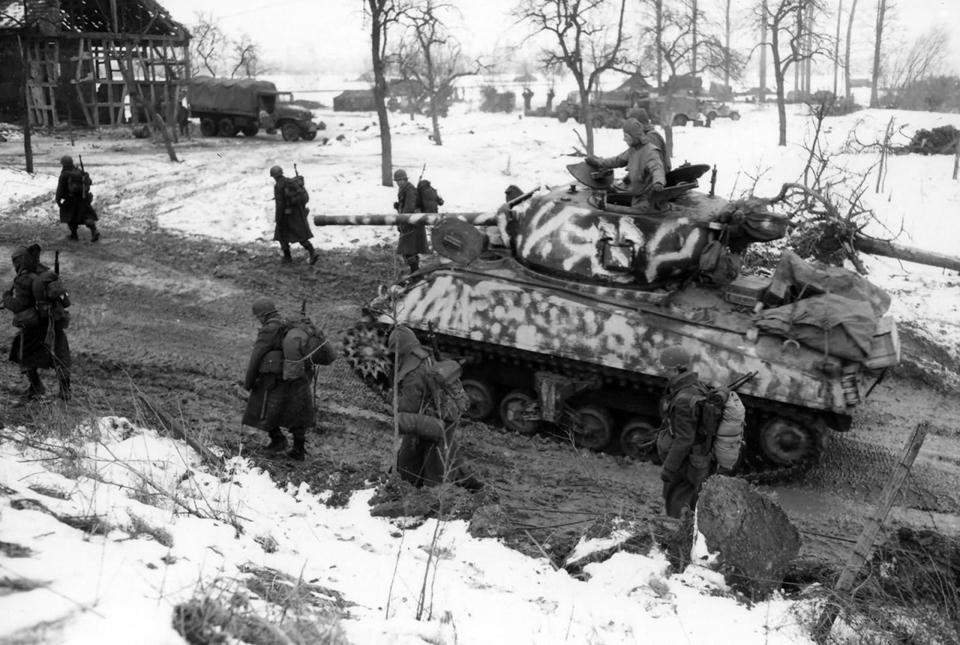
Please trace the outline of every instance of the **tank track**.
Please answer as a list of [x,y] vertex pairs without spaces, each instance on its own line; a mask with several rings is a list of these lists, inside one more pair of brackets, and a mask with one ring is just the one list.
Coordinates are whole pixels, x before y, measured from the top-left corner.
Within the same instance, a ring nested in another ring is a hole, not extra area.
[[[436,335],[436,347],[441,353],[464,360],[468,372],[471,365],[487,365],[491,362],[501,363],[514,369],[558,371],[565,374],[596,375],[602,378],[603,387],[630,388],[640,396],[658,400],[663,388],[663,379],[552,355],[547,355],[454,337]],[[744,402],[748,415],[748,424],[756,426],[775,416],[802,420],[814,439],[809,451],[801,460],[789,465],[778,464],[765,457],[757,447],[748,444],[742,463],[738,467],[736,476],[755,484],[764,484],[795,479],[819,462],[825,442],[824,433],[818,430],[813,411],[775,401],[750,398]],[[382,394],[390,384],[386,374],[391,364],[385,348],[385,327],[372,323],[360,323],[348,331],[344,341],[346,358],[355,372],[368,386]],[[362,359],[374,356],[383,373]],[[364,347],[363,343],[379,343],[378,347]],[[426,347],[431,344],[421,335],[421,340]]]

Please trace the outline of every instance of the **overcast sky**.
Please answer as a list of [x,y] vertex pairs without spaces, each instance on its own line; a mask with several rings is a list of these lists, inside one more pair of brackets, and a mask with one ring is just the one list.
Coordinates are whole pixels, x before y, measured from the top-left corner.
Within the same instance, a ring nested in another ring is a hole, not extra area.
[[[199,10],[217,16],[224,30],[235,37],[247,31],[261,47],[266,59],[281,67],[298,62],[319,73],[342,72],[346,74],[358,74],[369,67],[369,37],[362,10],[364,0],[160,0],[176,20],[190,26]],[[445,0],[462,13],[462,21],[453,18],[449,24],[457,23],[457,36],[468,50],[489,53],[498,47],[517,44],[523,37],[523,30],[507,15],[518,0]],[[891,35],[908,42],[934,25],[949,25],[954,33],[949,61],[954,71],[960,71],[960,36],[956,33],[960,23],[960,0],[887,0],[896,6]],[[861,33],[861,53],[852,57],[869,61],[872,49],[872,26],[875,19],[876,0],[860,0],[857,11],[857,25]],[[734,11],[745,17],[754,0],[734,0]],[[705,11],[717,13],[722,0],[707,0],[700,5]],[[846,12],[852,2],[848,0],[844,4]],[[827,0],[827,4],[836,4],[840,0]],[[746,28],[747,17],[740,20]],[[836,27],[829,26],[831,35]]]

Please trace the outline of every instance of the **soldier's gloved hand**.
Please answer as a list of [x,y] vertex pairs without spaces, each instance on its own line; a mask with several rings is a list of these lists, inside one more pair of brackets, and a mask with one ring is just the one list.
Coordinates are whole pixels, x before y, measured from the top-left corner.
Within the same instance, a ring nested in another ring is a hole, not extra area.
[[676,472],[670,471],[663,469],[660,476],[661,480],[665,483],[673,483],[678,480],[678,475]]
[[664,188],[662,184],[660,183],[655,183],[653,186],[652,190],[654,193],[658,193],[662,191]]
[[586,164],[591,166],[595,168],[599,168],[600,164],[600,159],[596,156],[591,154],[586,156],[585,160],[584,160]]
[[395,210],[399,210],[400,204],[397,200],[393,204],[393,209]]

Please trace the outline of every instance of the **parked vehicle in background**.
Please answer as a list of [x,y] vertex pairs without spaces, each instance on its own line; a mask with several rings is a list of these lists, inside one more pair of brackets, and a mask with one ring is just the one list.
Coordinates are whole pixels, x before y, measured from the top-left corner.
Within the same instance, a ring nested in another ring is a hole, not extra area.
[[[665,102],[665,97],[637,91],[594,92],[591,105],[591,116],[594,128],[620,128],[627,112],[631,107],[640,107],[645,109],[653,123],[660,124]],[[697,99],[693,97],[683,96],[674,96],[669,99],[673,114],[672,125],[681,127],[691,123],[699,126],[703,120]],[[556,115],[561,124],[572,117],[579,123],[583,122],[579,94],[575,91],[557,105]]]
[[315,139],[319,127],[313,121],[313,113],[304,107],[293,104],[293,95],[286,92],[279,92],[273,82],[248,79],[228,79],[200,76],[190,79],[187,96],[191,117],[200,118],[200,131],[205,136],[233,137],[239,132],[249,137],[255,136],[262,127],[271,133],[279,131],[285,141],[295,141],[301,138],[308,141]]
[[718,118],[729,118],[734,121],[740,120],[740,112],[731,108],[725,103],[719,101],[705,100],[701,109],[706,116],[708,124]]

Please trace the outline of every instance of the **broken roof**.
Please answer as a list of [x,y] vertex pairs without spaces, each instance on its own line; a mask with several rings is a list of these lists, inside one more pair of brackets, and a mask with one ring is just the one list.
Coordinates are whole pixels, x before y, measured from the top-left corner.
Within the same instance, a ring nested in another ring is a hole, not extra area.
[[166,10],[154,0],[116,0],[116,12],[111,12],[109,3],[102,3],[91,0],[0,0],[0,31],[20,30],[24,28],[35,29],[48,36],[67,34],[107,34],[153,36],[164,36],[187,40],[190,34],[183,25],[174,20]]

